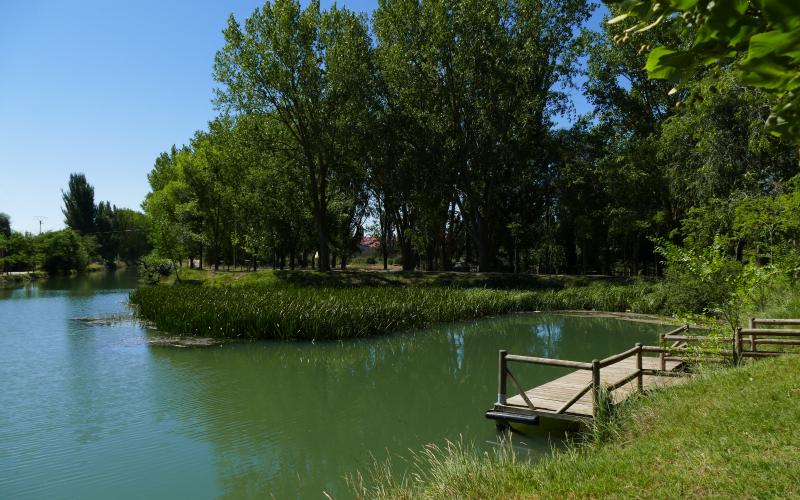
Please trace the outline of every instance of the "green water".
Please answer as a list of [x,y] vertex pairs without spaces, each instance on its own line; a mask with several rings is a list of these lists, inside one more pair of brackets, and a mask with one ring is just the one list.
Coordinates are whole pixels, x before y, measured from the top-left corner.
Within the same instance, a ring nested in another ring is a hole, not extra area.
[[[637,342],[652,342],[665,327],[607,319],[534,314],[506,316],[359,341],[341,343],[261,342],[210,348],[174,348],[149,346],[145,340],[152,334],[131,320],[94,325],[74,319],[127,313],[127,292],[136,284],[133,274],[119,273],[50,281],[46,284],[0,292],[0,498],[261,498],[322,498],[322,491],[347,498],[344,475],[367,467],[372,457],[392,457],[401,470],[409,449],[418,450],[425,444],[462,439],[480,449],[491,449],[496,443],[494,424],[482,416],[496,397],[497,349],[504,348],[513,353],[586,360],[622,351]],[[563,429],[545,425],[527,437],[515,436],[515,446],[534,458],[562,439]],[[531,386],[563,373],[554,368],[531,367],[514,371]]]

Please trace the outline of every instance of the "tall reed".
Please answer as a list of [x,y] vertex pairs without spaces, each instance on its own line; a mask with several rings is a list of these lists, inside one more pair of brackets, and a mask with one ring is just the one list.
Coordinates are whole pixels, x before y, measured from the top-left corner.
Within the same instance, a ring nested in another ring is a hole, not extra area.
[[236,286],[150,286],[139,288],[132,293],[130,299],[140,317],[154,323],[158,329],[172,333],[208,337],[267,339],[339,339],[361,337],[408,329],[420,328],[434,323],[464,320],[519,311],[581,309],[621,311],[632,309],[638,312],[658,312],[655,307],[642,302],[641,296],[653,293],[649,285],[610,285],[605,284],[554,291],[525,291],[428,287],[367,287],[335,288]]

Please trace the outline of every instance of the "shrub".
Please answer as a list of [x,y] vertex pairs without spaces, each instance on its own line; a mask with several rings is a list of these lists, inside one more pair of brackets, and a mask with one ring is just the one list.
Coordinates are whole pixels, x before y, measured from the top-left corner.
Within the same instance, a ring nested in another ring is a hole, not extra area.
[[74,271],[80,272],[86,269],[89,262],[89,254],[92,246],[90,242],[81,237],[78,233],[69,229],[42,234],[40,244],[40,251],[43,256],[42,266],[47,273],[51,274],[68,273]]
[[175,271],[175,265],[168,259],[160,258],[152,255],[148,255],[140,260],[140,269],[139,271],[142,278],[147,284],[157,284],[161,279],[170,275]]

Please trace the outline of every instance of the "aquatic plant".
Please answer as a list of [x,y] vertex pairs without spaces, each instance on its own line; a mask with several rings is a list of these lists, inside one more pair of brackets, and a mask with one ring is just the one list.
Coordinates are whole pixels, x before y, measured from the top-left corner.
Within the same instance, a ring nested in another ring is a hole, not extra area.
[[211,287],[182,285],[141,287],[132,293],[130,299],[140,317],[153,323],[160,330],[172,333],[208,337],[267,339],[339,339],[361,337],[423,327],[434,323],[449,322],[520,311],[586,309],[615,311],[658,312],[661,302],[651,298],[658,293],[658,286],[644,284],[622,285],[597,284],[585,287],[569,288],[557,291],[531,291],[437,287],[369,287],[331,288],[239,286],[219,286]]

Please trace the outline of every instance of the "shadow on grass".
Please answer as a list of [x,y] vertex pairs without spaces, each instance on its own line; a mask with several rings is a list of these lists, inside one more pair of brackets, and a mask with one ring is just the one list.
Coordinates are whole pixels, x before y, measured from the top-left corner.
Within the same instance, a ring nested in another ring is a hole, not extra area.
[[279,283],[300,287],[329,287],[338,288],[382,286],[407,287],[421,287],[483,288],[516,290],[558,290],[569,287],[583,287],[596,282],[617,283],[626,283],[626,279],[599,276],[545,275],[501,273],[435,272],[410,271],[398,272],[385,272],[349,270],[342,271],[338,270],[330,272],[275,270],[273,275]]

